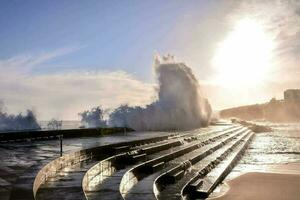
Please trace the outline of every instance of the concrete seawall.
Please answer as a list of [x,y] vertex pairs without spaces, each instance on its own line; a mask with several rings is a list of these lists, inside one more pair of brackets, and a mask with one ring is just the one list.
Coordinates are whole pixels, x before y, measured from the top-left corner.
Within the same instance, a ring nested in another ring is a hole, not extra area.
[[52,139],[56,138],[61,135],[65,138],[86,137],[93,137],[106,135],[114,133],[122,132],[126,130],[128,132],[133,130],[128,128],[118,127],[116,128],[93,128],[77,129],[55,130],[39,130],[35,131],[33,130],[29,131],[25,131],[7,132],[0,133],[0,141],[3,142],[15,142],[27,140],[51,139]]

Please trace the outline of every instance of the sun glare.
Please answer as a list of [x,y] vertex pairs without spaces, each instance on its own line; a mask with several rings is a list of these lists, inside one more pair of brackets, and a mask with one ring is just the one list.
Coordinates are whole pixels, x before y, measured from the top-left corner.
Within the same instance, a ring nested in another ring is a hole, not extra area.
[[265,80],[271,65],[272,52],[274,45],[272,38],[265,32],[263,26],[254,20],[248,19],[244,19],[237,22],[237,23],[232,31],[223,42],[219,45],[215,55],[212,61],[216,71],[216,81],[226,87],[254,87],[260,84]]

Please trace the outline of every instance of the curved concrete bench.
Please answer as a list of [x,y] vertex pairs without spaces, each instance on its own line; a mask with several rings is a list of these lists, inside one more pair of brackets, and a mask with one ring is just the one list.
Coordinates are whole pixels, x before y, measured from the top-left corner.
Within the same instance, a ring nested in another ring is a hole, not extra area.
[[238,150],[234,155],[234,156],[228,159],[230,160],[226,162],[224,166],[220,167],[222,168],[222,171],[216,174],[215,177],[209,177],[209,176],[202,179],[200,179],[203,183],[202,187],[193,192],[196,192],[196,196],[207,198],[213,191],[217,186],[220,183],[224,180],[226,176],[230,173],[231,169],[235,166],[238,161],[242,156],[250,142],[253,136],[253,133],[250,133],[246,139],[245,137],[245,141],[244,143]]
[[[208,165],[204,166],[200,171],[185,184],[181,191],[181,198],[184,198],[185,195],[190,195],[199,197],[203,198],[207,198],[208,196],[216,187],[227,175],[235,165],[241,157],[244,152],[251,141],[253,137],[254,133],[253,132],[249,130],[246,135],[245,135],[224,152],[218,157],[211,161]],[[206,178],[205,176],[207,175],[232,152],[236,148],[240,145],[241,143],[242,145],[233,155],[233,157],[228,163],[224,169],[213,181],[209,180],[209,184],[205,183],[206,182]],[[199,190],[202,186],[206,187]]]
[[[218,135],[208,139],[188,146],[178,150],[171,153],[166,154],[154,159],[145,162],[135,166],[126,172],[122,178],[119,188],[119,191],[124,199],[128,192],[142,177],[139,175],[142,174],[141,171],[146,172],[150,172],[151,174],[154,170],[161,168],[159,167],[163,167],[164,163],[169,161],[179,156],[181,156],[194,150],[202,146],[209,144],[210,142],[223,137],[229,134],[234,132],[236,129],[232,129],[224,132],[222,132]],[[243,130],[247,130],[246,129],[242,127],[238,127],[237,129]]]
[[[223,165],[223,160],[227,158],[227,154],[230,154],[235,151],[234,148],[241,143],[242,143],[244,138],[249,134],[250,130],[248,129],[243,133],[210,154],[204,157],[198,162],[200,163],[195,163],[193,168],[187,169],[186,170],[182,168],[182,172],[183,176],[176,178],[176,184],[173,182],[166,182],[166,180],[159,180],[161,181],[154,180],[153,189],[153,199],[169,199],[172,195],[172,198],[177,199],[182,199],[182,189],[186,187],[187,183],[191,183],[193,183],[189,185],[189,190],[192,188],[199,188],[203,183],[202,179],[198,179],[191,182],[191,181],[195,175],[199,175],[199,176],[203,177],[212,170],[215,170],[215,167],[221,162]],[[157,177],[158,178],[162,179],[162,176],[168,177],[169,176],[173,176],[176,171],[181,170],[176,168],[179,166],[173,166],[175,167]]]
[[72,153],[67,154],[52,161],[42,168],[38,173],[34,181],[33,188],[34,199],[40,186],[47,181],[48,178],[58,173],[58,171],[65,167],[76,164],[89,159],[100,156],[105,156],[101,158],[108,157],[112,155],[116,152],[115,148],[126,146],[134,146],[156,142],[168,139],[178,134],[172,134],[165,136],[161,136],[150,138],[139,140],[124,142],[113,144],[97,147],[82,150]]
[[180,179],[186,170],[213,152],[219,149],[234,139],[238,136],[244,133],[245,134],[247,133],[247,129],[241,129],[234,135],[224,139],[213,146],[206,149],[201,153],[191,158],[186,160],[181,163],[158,176],[155,180],[153,184],[153,195],[154,193],[157,198],[157,195],[160,191],[161,185],[166,184],[172,184],[176,182],[176,180]]
[[[130,157],[128,157],[128,152],[112,156],[102,161],[101,161],[89,169],[86,173],[83,179],[82,183],[82,187],[84,192],[87,198],[87,192],[89,192],[94,191],[95,187],[108,177],[113,175],[115,171],[116,173],[117,168],[121,168],[125,167],[126,163],[126,162],[130,161]],[[182,144],[181,138],[188,138],[192,135],[194,135],[194,133],[187,133],[185,134],[177,135],[170,138],[169,137],[169,141],[170,139],[174,140],[166,143],[165,143],[147,147],[143,147],[139,149],[135,149],[136,156],[142,155],[146,154],[147,155],[171,148]],[[122,166],[119,165],[121,164]]]

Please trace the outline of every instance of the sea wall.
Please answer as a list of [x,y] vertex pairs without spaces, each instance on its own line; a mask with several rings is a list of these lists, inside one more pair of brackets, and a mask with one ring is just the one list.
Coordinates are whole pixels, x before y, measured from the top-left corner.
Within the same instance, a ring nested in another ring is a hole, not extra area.
[[30,131],[24,131],[6,132],[0,133],[0,141],[8,141],[6,142],[13,141],[33,140],[44,139],[52,139],[56,138],[62,135],[64,139],[65,138],[86,137],[93,137],[106,135],[114,133],[126,131],[128,132],[133,130],[128,128],[119,127],[115,128],[92,128],[78,129],[56,130],[52,130]]

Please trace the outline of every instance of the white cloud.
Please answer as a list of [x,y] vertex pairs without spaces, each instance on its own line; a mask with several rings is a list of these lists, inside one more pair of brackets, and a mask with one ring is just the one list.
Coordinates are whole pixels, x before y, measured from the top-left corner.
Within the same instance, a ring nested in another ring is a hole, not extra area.
[[8,59],[2,60],[0,60],[0,72],[5,71],[18,71],[18,73],[30,71],[32,68],[40,64],[42,64],[54,58],[69,54],[76,51],[80,49],[82,47],[65,47],[67,48],[62,48],[47,52],[42,52],[38,54],[24,54],[12,57]]
[[70,52],[70,50],[61,50],[37,55],[19,56],[15,57],[0,62],[0,98],[4,101],[7,106],[9,111],[14,112],[18,112],[23,111],[28,108],[33,108],[36,112],[39,119],[49,119],[53,117],[63,119],[78,119],[78,113],[86,109],[89,109],[94,106],[101,105],[106,108],[112,108],[125,103],[132,105],[143,105],[149,103],[155,98],[153,85],[141,82],[131,75],[122,71],[116,71],[112,72],[106,71],[75,71],[61,72],[53,74],[42,74],[34,75],[30,73],[30,69],[38,64],[40,65],[49,60],[56,57]]

